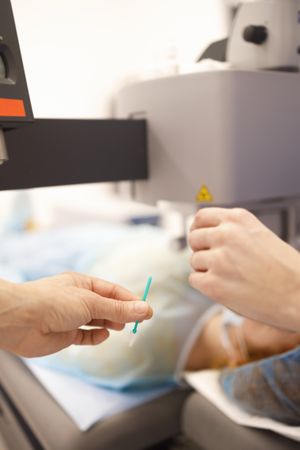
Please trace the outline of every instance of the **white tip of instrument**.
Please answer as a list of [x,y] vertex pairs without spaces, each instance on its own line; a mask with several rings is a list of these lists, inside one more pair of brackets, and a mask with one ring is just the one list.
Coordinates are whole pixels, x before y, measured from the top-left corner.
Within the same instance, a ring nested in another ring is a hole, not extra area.
[[132,347],[133,346],[136,339],[136,334],[131,333],[129,344],[129,347]]

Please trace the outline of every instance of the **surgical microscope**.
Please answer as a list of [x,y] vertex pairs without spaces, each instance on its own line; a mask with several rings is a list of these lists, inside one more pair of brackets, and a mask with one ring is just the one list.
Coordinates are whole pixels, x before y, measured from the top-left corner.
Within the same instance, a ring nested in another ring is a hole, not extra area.
[[[243,4],[239,7],[225,49],[227,66],[223,69],[181,74],[136,83],[121,90],[117,97],[115,118],[105,120],[79,120],[33,119],[11,8],[9,0],[0,0],[0,156],[2,161],[8,159],[0,169],[0,190],[103,181],[129,181],[134,199],[150,203],[162,200],[196,205],[244,206],[253,211],[283,238],[292,243],[296,237],[295,215],[300,195],[300,85],[299,64],[300,42],[300,0],[260,0]],[[299,443],[267,431],[241,427],[230,420],[198,393],[179,389],[141,406],[96,424],[87,432],[81,433],[18,357],[0,351],[0,430],[12,450],[53,449],[62,450],[73,449],[138,450],[156,445],[181,432],[194,441],[196,447],[206,450],[241,448],[245,450],[259,450],[267,448],[278,450],[299,448]]]

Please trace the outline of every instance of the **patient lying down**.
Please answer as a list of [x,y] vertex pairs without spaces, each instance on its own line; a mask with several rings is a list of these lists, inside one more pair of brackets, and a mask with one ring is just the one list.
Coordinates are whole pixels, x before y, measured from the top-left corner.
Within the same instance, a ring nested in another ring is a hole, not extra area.
[[187,280],[190,271],[188,250],[179,252],[171,249],[167,236],[154,229],[137,229],[137,231],[118,239],[114,248],[94,260],[87,269],[90,273],[126,286],[141,297],[148,276],[152,274],[153,282],[148,298],[154,310],[155,314],[152,320],[139,326],[137,337],[133,347],[129,347],[130,333],[132,326],[122,332],[111,332],[111,337],[101,345],[94,347],[73,346],[54,355],[36,359],[38,363],[51,368],[69,373],[101,386],[113,389],[127,389],[164,383],[178,383],[183,371],[236,366],[258,359],[288,351],[300,344],[300,334],[286,332],[249,320],[244,320],[235,315],[231,316],[219,306],[213,306],[209,300],[189,287]]

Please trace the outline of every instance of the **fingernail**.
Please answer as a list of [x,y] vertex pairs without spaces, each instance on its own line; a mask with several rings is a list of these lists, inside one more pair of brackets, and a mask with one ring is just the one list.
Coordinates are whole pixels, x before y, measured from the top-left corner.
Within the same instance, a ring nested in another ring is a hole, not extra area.
[[138,314],[143,314],[143,315],[147,313],[149,308],[147,304],[145,302],[139,301],[134,303],[134,311]]

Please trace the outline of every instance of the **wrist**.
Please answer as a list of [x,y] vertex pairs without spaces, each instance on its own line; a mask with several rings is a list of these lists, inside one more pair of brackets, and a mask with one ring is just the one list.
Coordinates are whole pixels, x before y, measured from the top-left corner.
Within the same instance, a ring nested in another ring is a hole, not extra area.
[[2,280],[0,280],[0,329],[8,327],[18,327],[23,326],[27,324],[32,320],[31,313],[31,309],[28,304],[28,299],[24,293],[24,288],[25,284],[18,284]]

